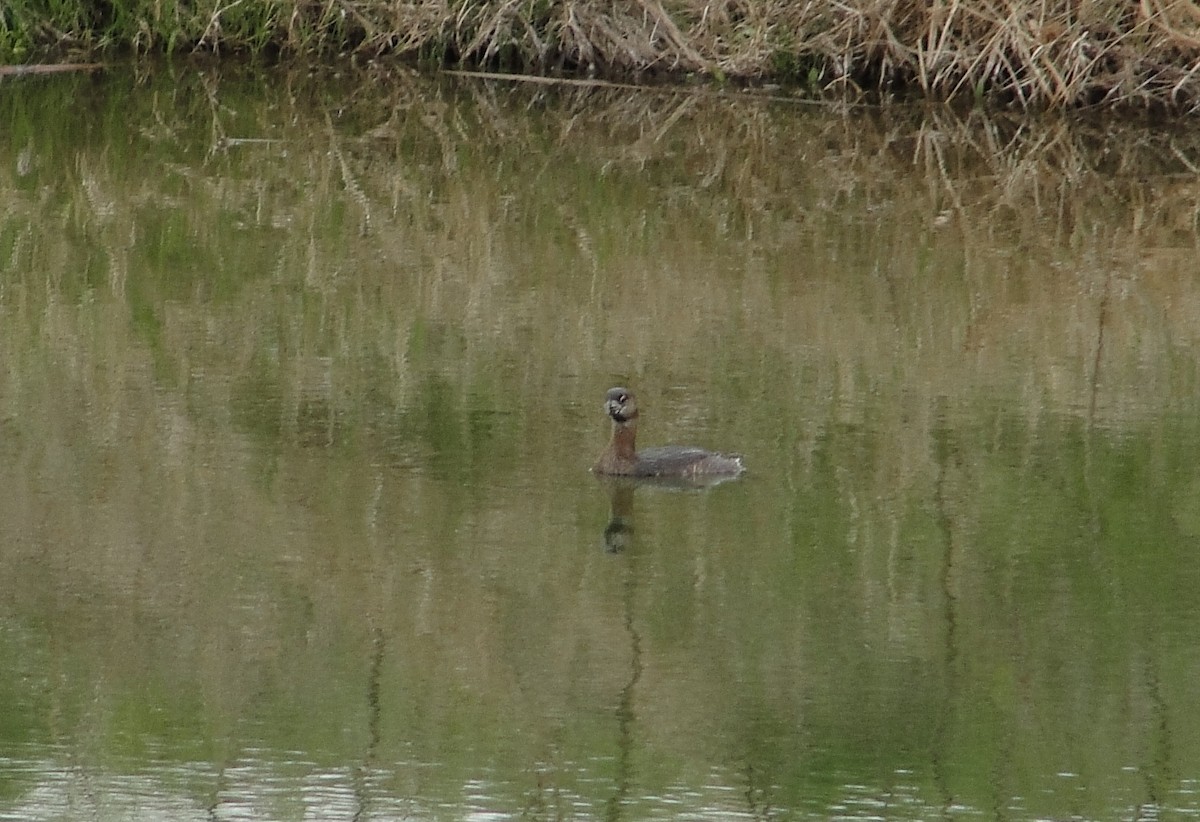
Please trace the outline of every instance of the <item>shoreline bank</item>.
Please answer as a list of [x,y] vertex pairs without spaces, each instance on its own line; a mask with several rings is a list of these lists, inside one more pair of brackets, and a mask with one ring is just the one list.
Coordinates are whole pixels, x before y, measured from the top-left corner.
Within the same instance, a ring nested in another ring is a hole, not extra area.
[[296,0],[249,0],[232,4],[206,0],[187,5],[137,0],[104,10],[78,0],[56,4],[17,0],[0,15],[0,63],[91,62],[115,53],[156,54],[202,53],[270,56],[279,60],[307,56],[397,60],[458,69],[621,80],[703,78],[706,82],[783,83],[816,95],[897,93],[937,100],[970,101],[1028,109],[1110,108],[1191,114],[1200,109],[1200,7],[1191,2],[1098,0],[1085,6],[1065,0],[972,0],[968,3],[890,3],[856,0],[835,4],[800,4],[769,0],[600,3],[538,0],[481,3],[458,0],[347,0],[337,3]]

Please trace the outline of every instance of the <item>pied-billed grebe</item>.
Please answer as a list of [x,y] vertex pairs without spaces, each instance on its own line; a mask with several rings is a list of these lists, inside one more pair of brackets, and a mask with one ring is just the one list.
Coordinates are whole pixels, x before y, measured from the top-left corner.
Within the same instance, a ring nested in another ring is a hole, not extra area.
[[624,387],[613,387],[606,393],[605,410],[613,423],[611,440],[592,470],[597,474],[639,477],[675,477],[730,476],[740,474],[744,469],[740,456],[718,454],[697,447],[667,446],[637,451],[635,446],[637,423],[639,414],[635,396]]

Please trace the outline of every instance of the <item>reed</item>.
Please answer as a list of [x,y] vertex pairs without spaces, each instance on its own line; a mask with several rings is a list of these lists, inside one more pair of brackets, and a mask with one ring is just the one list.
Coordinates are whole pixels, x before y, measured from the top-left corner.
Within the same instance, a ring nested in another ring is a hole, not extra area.
[[0,15],[0,60],[125,49],[140,52],[241,52],[289,56],[343,54],[374,58],[386,55],[452,65],[537,73],[597,73],[607,76],[695,74],[746,81],[789,81],[815,91],[914,93],[941,99],[985,100],[1025,107],[1127,106],[1191,113],[1200,105],[1200,6],[1193,0],[965,0],[848,0],[838,3],[772,0],[627,0],[617,3],[582,0],[253,0],[231,3],[214,0],[121,0],[101,6],[77,0],[13,0]]

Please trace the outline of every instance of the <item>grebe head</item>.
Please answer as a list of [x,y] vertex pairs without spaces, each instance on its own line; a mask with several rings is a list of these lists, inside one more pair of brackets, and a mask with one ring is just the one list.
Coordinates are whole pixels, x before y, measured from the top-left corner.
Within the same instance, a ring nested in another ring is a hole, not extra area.
[[624,425],[638,418],[638,411],[635,397],[628,389],[621,387],[613,387],[607,391],[604,409],[609,417],[617,424]]

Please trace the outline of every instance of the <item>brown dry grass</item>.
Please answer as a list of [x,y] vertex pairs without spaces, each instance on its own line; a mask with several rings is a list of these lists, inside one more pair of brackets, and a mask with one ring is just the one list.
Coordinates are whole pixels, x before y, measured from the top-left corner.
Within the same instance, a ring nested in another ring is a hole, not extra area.
[[1200,7],[1192,0],[1141,0],[1138,4],[1108,0],[937,0],[931,3],[908,0],[851,0],[842,3],[735,0],[696,0],[667,4],[654,0],[617,3],[555,2],[448,3],[442,0],[389,4],[362,2],[350,5],[362,27],[361,48],[371,52],[437,52],[462,63],[542,71],[559,69],[600,71],[605,73],[696,72],[748,80],[799,80],[817,89],[916,90],[935,98],[987,97],[1028,107],[1116,104],[1194,110],[1200,95]]
[[985,99],[1026,108],[1113,105],[1192,113],[1200,103],[1200,7],[1195,0],[850,0],[835,2],[767,0],[433,0],[205,0],[185,6],[135,0],[106,16],[65,3],[48,13],[34,3],[18,2],[11,7],[9,28],[0,32],[0,58],[19,59],[33,49],[92,53],[103,49],[233,51],[416,58],[443,65],[536,73],[597,74],[605,76],[697,74],[749,82],[787,80],[822,93],[915,92],[937,99]]

